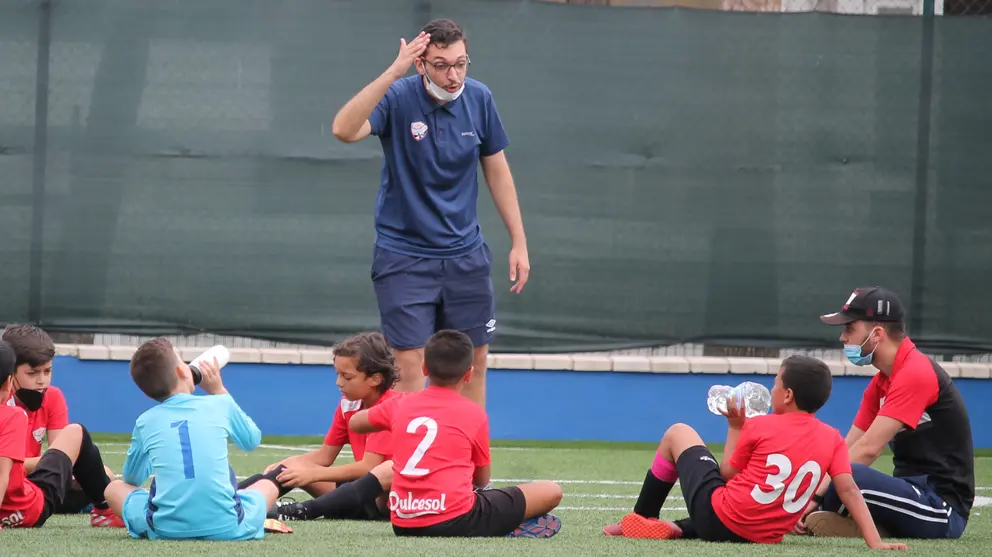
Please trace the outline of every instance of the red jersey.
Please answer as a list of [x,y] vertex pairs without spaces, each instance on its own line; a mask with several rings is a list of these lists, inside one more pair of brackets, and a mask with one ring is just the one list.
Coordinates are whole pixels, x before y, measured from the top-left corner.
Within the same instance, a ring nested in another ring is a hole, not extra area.
[[453,390],[430,385],[424,390],[407,395],[402,401],[374,407],[368,412],[368,420],[373,426],[393,430],[394,475],[389,498],[392,525],[409,528],[418,528],[434,525],[463,515],[471,510],[475,503],[473,480],[476,468],[490,465],[489,429],[487,415],[480,406]]
[[32,527],[41,516],[44,504],[43,492],[27,479],[23,464],[25,457],[25,439],[28,429],[28,421],[24,411],[20,407],[3,405],[0,409],[0,457],[10,458],[14,462],[9,474],[7,488],[0,506],[0,527]]
[[[361,410],[362,402],[349,400],[342,397],[336,411],[330,428],[324,439],[324,444],[330,446],[339,446],[350,445],[356,462],[362,460],[366,450],[370,452],[384,456],[384,460],[390,460],[392,456],[392,434],[388,431],[383,431],[370,434],[357,433],[349,428],[349,423],[354,414]],[[400,397],[405,394],[390,389],[383,393],[372,407],[372,409],[390,400]]]
[[[49,431],[63,429],[69,424],[67,404],[64,395],[60,389],[50,385],[45,393],[41,407],[36,411],[24,410],[28,418],[28,434],[26,438],[26,458],[40,457],[42,452],[42,442],[46,437]],[[10,406],[18,405],[13,394],[5,403]]]
[[878,372],[864,391],[861,405],[852,425],[863,431],[867,431],[877,416],[884,416],[901,422],[903,426],[892,439],[889,445],[893,454],[894,477],[927,476],[935,492],[961,515],[968,518],[975,497],[974,458],[971,424],[962,396],[954,382],[940,365],[917,350],[909,337],[900,342],[890,376]]
[[785,534],[792,530],[826,474],[833,476],[852,473],[846,442],[836,429],[803,412],[792,412],[783,414],[759,416],[747,420],[741,430],[737,446],[728,464],[740,472],[728,481],[726,486],[715,489],[711,498],[712,507],[723,524],[737,535],[756,543],[779,543]]

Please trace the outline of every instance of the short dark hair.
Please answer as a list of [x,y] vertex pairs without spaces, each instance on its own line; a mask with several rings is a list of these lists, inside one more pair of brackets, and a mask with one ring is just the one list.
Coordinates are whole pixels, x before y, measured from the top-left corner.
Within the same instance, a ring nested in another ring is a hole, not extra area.
[[394,385],[398,379],[398,370],[392,350],[382,334],[378,332],[363,332],[348,338],[335,345],[333,349],[334,356],[351,357],[357,359],[357,370],[368,376],[377,374],[382,376],[382,381],[378,387],[379,393],[384,393]]
[[13,347],[8,342],[0,340],[0,384],[5,383],[10,376],[14,375],[17,366],[16,361],[16,353]]
[[440,48],[445,48],[459,41],[464,41],[467,49],[467,35],[461,26],[452,19],[435,19],[429,22],[422,28],[422,32],[429,34],[430,36],[429,46],[434,45]]
[[136,385],[149,397],[160,402],[168,398],[174,391],[178,383],[178,378],[174,370],[178,363],[179,359],[172,344],[165,338],[160,337],[145,342],[138,347],[130,361],[130,374]]
[[10,345],[16,356],[16,367],[26,363],[33,368],[49,363],[55,358],[55,346],[51,337],[43,330],[37,327],[29,325],[11,325],[2,333],[2,339]]
[[462,380],[469,371],[473,363],[474,347],[468,336],[460,331],[445,329],[437,332],[429,339],[424,348],[424,362],[427,369],[428,377],[431,385],[444,386],[452,385]]
[[885,330],[887,335],[895,341],[901,341],[906,337],[906,333],[904,323],[901,321],[888,322],[868,321],[868,324],[873,328],[876,326],[883,328]]
[[784,388],[791,389],[797,406],[801,410],[812,414],[819,410],[826,403],[830,396],[832,388],[832,377],[831,372],[827,364],[816,358],[803,355],[793,355],[785,359],[782,363],[782,369],[781,380]]

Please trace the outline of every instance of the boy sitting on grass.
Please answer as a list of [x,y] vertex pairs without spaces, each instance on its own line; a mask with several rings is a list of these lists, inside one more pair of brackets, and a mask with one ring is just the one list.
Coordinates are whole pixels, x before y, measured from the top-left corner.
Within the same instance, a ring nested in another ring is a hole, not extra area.
[[[261,441],[261,431],[238,405],[224,387],[216,360],[203,363],[200,368],[202,378],[200,385],[209,396],[193,396],[195,387],[191,371],[166,339],[158,338],[141,344],[131,359],[130,372],[135,383],[145,394],[160,403],[138,416],[123,469],[123,481],[115,481],[107,488],[106,495],[113,509],[122,517],[131,538],[236,541],[264,538],[267,510],[276,500],[280,486],[272,473],[245,490],[238,490],[235,473],[228,460],[228,438],[244,451],[254,450]],[[153,473],[154,477],[148,489],[138,487]]]
[[[398,374],[392,350],[380,332],[364,332],[346,339],[333,347],[334,367],[337,373],[337,386],[342,393],[331,426],[321,447],[307,453],[290,457],[265,469],[264,473],[274,473],[284,488],[281,497],[290,489],[300,487],[314,498],[302,502],[278,501],[275,508],[270,510],[269,517],[282,521],[295,520],[337,519],[389,521],[389,512],[379,485],[388,485],[391,477],[392,435],[388,430],[364,435],[349,429],[347,424],[357,411],[378,406],[404,394],[393,390]],[[345,443],[351,446],[355,462],[333,465]],[[257,474],[241,482],[238,488],[246,488],[264,476]]]
[[[29,325],[11,325],[4,330],[0,338],[10,344],[16,356],[13,394],[4,402],[8,405],[20,407],[25,411],[28,421],[24,467],[27,474],[32,474],[42,455],[42,441],[47,439],[47,443],[50,447],[70,422],[66,398],[59,388],[52,385],[53,365],[56,352],[53,340],[43,329]],[[92,502],[74,479],[62,502],[53,510],[53,514],[76,514],[93,510]],[[111,520],[100,513],[91,513],[91,520],[98,522]],[[108,482],[113,479],[113,472],[105,466]]]
[[[653,463],[646,476],[633,512],[624,517],[621,522],[604,528],[605,535],[660,539],[694,538],[712,542],[760,543],[777,544],[793,529],[825,474],[832,476],[841,499],[861,528],[867,545],[873,549],[907,550],[904,544],[882,542],[864,500],[853,479],[846,443],[837,430],[818,420],[814,415],[828,400],[832,387],[832,376],[826,364],[814,358],[796,355],[783,360],[770,395],[773,414],[746,419],[744,410],[732,398],[727,404],[728,430],[722,465],[718,463],[696,431],[684,424],[672,425],[664,435]],[[672,522],[659,520],[661,508],[677,480],[680,484],[690,518]]]
[[431,336],[424,349],[424,372],[430,381],[427,388],[359,412],[351,419],[350,427],[357,432],[391,431],[393,436],[393,474],[391,486],[380,485],[378,494],[387,489],[393,531],[398,536],[470,537],[521,537],[544,538],[554,536],[561,528],[561,521],[550,513],[561,501],[562,489],[551,481],[538,481],[500,489],[482,489],[489,484],[491,466],[488,418],[484,409],[460,393],[472,376],[474,348],[468,336],[455,330],[442,330]]
[[[28,418],[25,411],[19,406],[0,405],[0,527],[20,528],[41,527],[64,502],[74,477],[94,507],[91,511],[91,527],[124,527],[121,519],[112,513],[104,497],[104,491],[109,483],[99,450],[93,443],[88,431],[79,424],[68,424],[39,459],[29,475],[25,470]],[[6,400],[14,390],[14,382],[16,355],[9,343],[0,340],[0,400]]]

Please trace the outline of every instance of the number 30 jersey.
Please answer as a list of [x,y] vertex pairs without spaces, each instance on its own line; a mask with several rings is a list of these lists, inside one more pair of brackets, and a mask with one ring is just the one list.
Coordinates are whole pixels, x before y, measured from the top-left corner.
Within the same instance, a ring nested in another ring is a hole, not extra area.
[[488,418],[482,408],[456,391],[430,385],[424,390],[393,399],[369,409],[368,420],[373,426],[392,430],[394,475],[389,498],[392,525],[410,528],[431,526],[460,516],[470,511],[475,503],[473,480],[476,468],[486,466],[491,463]]
[[254,422],[246,415],[229,394],[201,396],[177,394],[141,414],[136,422],[122,473],[125,482],[138,486],[154,474],[149,490],[147,519],[149,528],[164,536],[191,538],[219,534],[236,528],[245,515],[237,492],[237,479],[228,459],[228,439],[242,450],[251,451],[261,442],[261,432]]
[[836,429],[802,411],[783,414],[760,416],[746,420],[729,464],[740,472],[712,494],[711,503],[722,523],[739,536],[758,543],[779,543],[785,534],[792,530],[826,474],[833,476],[852,473],[846,443]]

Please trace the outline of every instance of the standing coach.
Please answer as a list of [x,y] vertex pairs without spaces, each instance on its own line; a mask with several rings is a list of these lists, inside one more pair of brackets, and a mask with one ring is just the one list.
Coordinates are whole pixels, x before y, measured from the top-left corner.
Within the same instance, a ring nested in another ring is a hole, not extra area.
[[[391,66],[340,109],[333,122],[334,137],[349,144],[375,134],[383,147],[384,161],[375,209],[376,237],[371,271],[384,335],[394,350],[401,375],[396,390],[415,391],[424,388],[423,345],[439,329],[456,329],[468,335],[475,346],[472,377],[464,392],[467,397],[485,407],[485,378],[487,351],[496,329],[494,290],[491,277],[492,254],[482,235],[477,214],[478,183],[477,168],[480,163],[495,205],[510,235],[512,246],[509,257],[511,292],[519,293],[527,281],[530,267],[522,218],[513,178],[503,150],[509,144],[491,93],[485,85],[466,76],[470,62],[465,33],[458,24],[448,19],[431,20],[410,44],[401,39],[399,54]],[[403,77],[413,63],[418,75]]]

